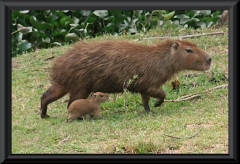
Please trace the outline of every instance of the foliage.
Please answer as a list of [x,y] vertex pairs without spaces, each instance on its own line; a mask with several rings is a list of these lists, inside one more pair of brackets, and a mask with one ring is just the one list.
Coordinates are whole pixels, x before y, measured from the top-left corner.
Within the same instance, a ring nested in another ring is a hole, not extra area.
[[210,27],[217,22],[217,21],[221,16],[222,11],[216,10],[218,11],[210,10],[187,10],[183,11],[177,11],[175,16],[168,22],[185,27],[198,28],[203,28]]
[[221,13],[220,11],[203,10],[201,11],[186,11],[178,12],[176,10],[177,15],[175,15],[175,11],[159,10],[12,10],[12,56],[15,56],[24,52],[34,50],[37,48],[45,48],[63,45],[67,43],[71,43],[79,40],[80,39],[85,39],[107,34],[115,35],[132,34],[132,35],[141,32],[146,32],[156,26],[171,26],[173,23],[181,26],[188,27],[200,28],[209,27],[215,23]]

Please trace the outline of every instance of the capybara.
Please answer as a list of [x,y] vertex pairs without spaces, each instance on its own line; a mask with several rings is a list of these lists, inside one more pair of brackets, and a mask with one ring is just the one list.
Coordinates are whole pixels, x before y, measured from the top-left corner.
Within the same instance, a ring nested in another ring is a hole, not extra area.
[[70,122],[77,118],[78,118],[85,115],[90,115],[91,117],[95,116],[101,118],[102,116],[100,112],[100,103],[107,101],[108,99],[109,98],[107,93],[97,92],[93,94],[92,95],[90,99],[91,100],[83,99],[79,99],[72,102],[68,108],[68,112],[69,116],[67,121]]
[[145,111],[150,111],[149,102],[150,97],[153,97],[157,99],[155,106],[160,106],[164,100],[166,95],[163,89],[160,88],[162,84],[169,80],[173,75],[183,70],[188,70],[205,71],[209,69],[212,61],[211,57],[209,54],[192,42],[180,40],[172,40],[168,39],[153,45],[147,45],[126,41],[111,40],[103,41],[94,41],[90,42],[84,41],[79,41],[65,53],[56,59],[51,69],[51,86],[41,97],[41,102],[40,115],[42,118],[47,117],[47,104],[57,100],[69,92],[70,96],[68,103],[68,107],[75,99],[86,99],[91,92],[118,93],[124,91],[124,84],[137,75],[138,78],[126,89],[133,93],[140,93]]

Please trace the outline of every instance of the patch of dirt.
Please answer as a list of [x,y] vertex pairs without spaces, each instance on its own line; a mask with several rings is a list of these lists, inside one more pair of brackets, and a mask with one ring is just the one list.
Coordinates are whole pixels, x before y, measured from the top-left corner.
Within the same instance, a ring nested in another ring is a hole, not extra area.
[[213,124],[208,123],[205,123],[201,124],[187,124],[186,127],[190,128],[201,127],[205,127],[203,128],[214,126]]
[[19,63],[18,62],[13,60],[12,62],[12,66],[13,68],[18,67]]

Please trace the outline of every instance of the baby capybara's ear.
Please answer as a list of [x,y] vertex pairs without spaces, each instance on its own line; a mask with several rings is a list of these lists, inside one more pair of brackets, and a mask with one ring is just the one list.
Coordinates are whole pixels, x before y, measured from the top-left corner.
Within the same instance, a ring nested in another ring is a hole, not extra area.
[[94,93],[95,92],[91,92],[90,95],[90,97],[92,97]]

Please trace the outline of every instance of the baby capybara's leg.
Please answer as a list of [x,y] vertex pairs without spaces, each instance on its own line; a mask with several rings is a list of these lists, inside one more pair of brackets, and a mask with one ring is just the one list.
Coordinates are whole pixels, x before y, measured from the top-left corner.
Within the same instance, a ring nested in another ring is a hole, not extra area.
[[147,113],[148,112],[150,111],[149,102],[150,96],[143,94],[141,94],[142,99],[142,103],[144,107],[144,109]]
[[62,97],[66,94],[68,93],[63,89],[63,88],[56,85],[52,85],[41,97],[41,103],[40,114],[41,118],[45,118],[50,117],[46,114],[47,112],[47,105],[52,102],[57,100],[58,99]]
[[94,112],[91,116],[90,114],[90,119],[94,118],[92,117],[94,116],[100,118],[102,118],[102,116],[100,112],[100,109],[99,109],[95,111]]
[[70,114],[67,120],[67,122],[70,122],[76,119],[82,115],[76,114]]

